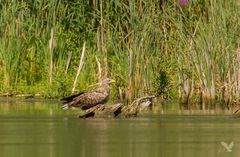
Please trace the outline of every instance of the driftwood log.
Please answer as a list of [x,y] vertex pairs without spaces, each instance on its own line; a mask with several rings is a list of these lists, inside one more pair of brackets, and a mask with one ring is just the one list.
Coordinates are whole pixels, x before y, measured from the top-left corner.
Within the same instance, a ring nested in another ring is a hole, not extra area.
[[87,110],[86,111],[83,115],[79,115],[79,118],[91,118],[95,117],[95,118],[99,117],[106,118],[122,118],[131,117],[135,117],[139,114],[138,113],[147,108],[151,108],[152,106],[152,99],[156,97],[155,95],[151,95],[149,96],[143,97],[135,100],[131,105],[127,106],[121,103],[119,103],[112,105],[106,106],[102,104],[100,104]]

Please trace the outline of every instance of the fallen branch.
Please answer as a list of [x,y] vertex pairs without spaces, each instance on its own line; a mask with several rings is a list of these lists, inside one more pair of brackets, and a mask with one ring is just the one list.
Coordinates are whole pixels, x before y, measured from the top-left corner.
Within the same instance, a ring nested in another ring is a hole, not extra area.
[[146,108],[150,107],[152,103],[152,99],[156,97],[155,95],[149,95],[151,96],[147,96],[136,99],[132,104],[128,106],[124,106],[122,103],[118,103],[110,106],[107,106],[100,104],[87,110],[85,113],[85,114],[79,116],[79,118],[87,118],[100,117],[113,118],[117,118],[122,117],[120,118],[132,117],[136,117],[140,111],[141,111]]
[[118,116],[122,111],[123,104],[119,103],[109,107],[105,107],[105,105],[101,104],[98,105],[94,107],[87,110],[85,114],[79,116],[79,118],[84,118],[101,117],[118,117]]

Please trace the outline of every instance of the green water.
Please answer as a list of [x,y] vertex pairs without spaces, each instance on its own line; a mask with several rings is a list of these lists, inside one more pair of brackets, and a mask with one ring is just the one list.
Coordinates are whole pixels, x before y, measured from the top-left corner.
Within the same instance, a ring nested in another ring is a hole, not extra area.
[[[149,157],[162,157],[178,156],[182,157],[209,156],[239,156],[240,150],[240,119],[234,118],[228,114],[187,114],[179,112],[168,114],[168,112],[158,113],[150,113],[139,116],[141,117],[130,119],[76,119],[77,111],[62,111],[58,102],[33,101],[23,102],[19,101],[0,101],[0,157],[94,157]],[[220,142],[228,143],[233,142],[233,146],[228,151]]]

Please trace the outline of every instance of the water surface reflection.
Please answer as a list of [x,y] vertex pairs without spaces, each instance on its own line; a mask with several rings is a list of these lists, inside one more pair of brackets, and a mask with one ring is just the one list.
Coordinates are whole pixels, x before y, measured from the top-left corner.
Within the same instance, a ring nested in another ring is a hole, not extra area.
[[[240,138],[239,131],[240,127],[239,120],[228,115],[222,114],[215,115],[211,114],[200,115],[192,114],[185,115],[179,114],[159,114],[161,113],[143,115],[139,118],[127,119],[89,119],[87,120],[75,118],[78,112],[74,111],[63,112],[58,102],[47,103],[43,102],[33,103],[29,102],[20,104],[16,103],[7,104],[5,103],[0,103],[0,156],[15,157],[17,156],[32,157],[44,156],[49,157],[84,156],[91,157],[99,156],[106,157],[131,156],[142,157],[151,156],[155,157],[164,156],[178,156],[182,157],[203,156],[239,156]],[[222,142],[229,144],[233,142],[234,144],[229,152],[221,143]]]

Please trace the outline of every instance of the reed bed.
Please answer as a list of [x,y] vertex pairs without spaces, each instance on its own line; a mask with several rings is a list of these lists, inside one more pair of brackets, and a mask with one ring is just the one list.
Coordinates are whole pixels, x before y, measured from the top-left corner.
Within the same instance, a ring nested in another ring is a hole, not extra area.
[[[203,0],[189,1],[188,6],[180,6],[177,1],[152,1],[138,0],[112,1],[92,0],[86,1],[70,0],[48,0],[44,1],[18,0],[0,1],[0,91],[4,93],[8,92],[16,94],[21,93],[41,94],[46,97],[60,97],[71,93],[74,84],[75,91],[79,91],[98,81],[98,66],[102,67],[102,76],[107,76],[115,79],[117,83],[113,87],[112,97],[131,103],[134,98],[161,91],[161,99],[168,99],[178,98],[183,106],[187,108],[194,104],[200,104],[196,107],[204,109],[214,107],[219,102],[224,107],[230,107],[239,103],[240,83],[239,59],[240,55],[239,49],[240,7],[238,1],[216,0]],[[84,43],[86,50],[82,65],[81,73],[78,74],[80,58]],[[77,78],[76,84],[73,82]]]

